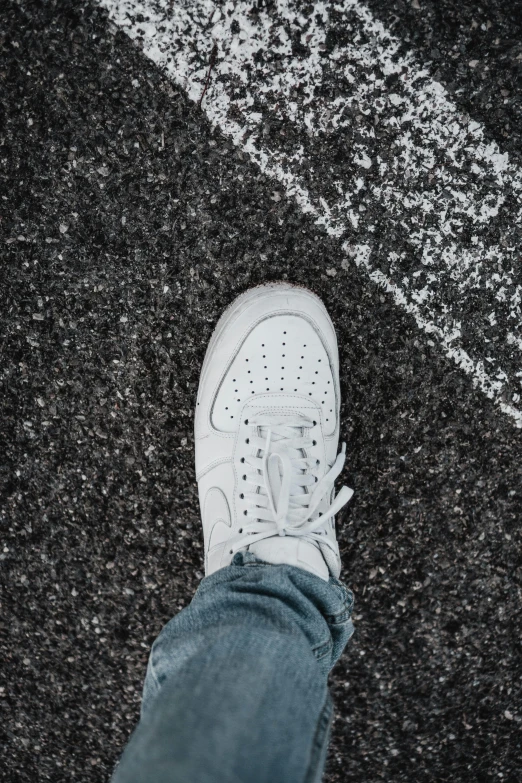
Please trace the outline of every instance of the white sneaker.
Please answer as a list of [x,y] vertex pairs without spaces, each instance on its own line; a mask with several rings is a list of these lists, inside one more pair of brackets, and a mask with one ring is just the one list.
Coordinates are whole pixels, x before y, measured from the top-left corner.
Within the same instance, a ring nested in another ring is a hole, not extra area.
[[337,456],[339,433],[339,377],[337,341],[333,325],[320,299],[307,290],[284,283],[256,287],[239,296],[223,314],[209,342],[200,378],[195,419],[196,467],[205,543],[205,568],[207,575],[231,563],[234,553],[246,549],[266,562],[298,566],[327,580],[330,574],[338,577],[341,565],[333,515],[350,500],[353,491],[344,486],[334,500],[333,484],[343,467],[346,448]]

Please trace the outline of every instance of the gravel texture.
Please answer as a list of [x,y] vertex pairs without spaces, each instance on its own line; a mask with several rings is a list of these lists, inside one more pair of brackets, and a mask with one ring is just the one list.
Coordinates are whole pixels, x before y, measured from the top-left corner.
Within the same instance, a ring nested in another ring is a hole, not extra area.
[[508,0],[489,0],[479,3],[455,0],[366,0],[366,4],[375,14],[403,43],[404,51],[416,51],[423,62],[431,65],[431,71],[434,77],[444,84],[455,102],[475,119],[485,125],[491,136],[512,159],[522,163],[520,136],[522,122],[522,4]]
[[[337,710],[326,781],[464,781],[518,783],[521,777],[521,561],[522,435],[394,306],[389,298],[346,263],[338,241],[325,236],[293,203],[274,199],[274,186],[206,122],[201,114],[95,7],[63,1],[9,0],[2,5],[0,34],[1,386],[1,697],[2,781],[105,782],[138,716],[141,685],[149,647],[165,620],[188,603],[202,575],[202,550],[193,462],[193,404],[206,343],[223,308],[244,289],[267,280],[285,279],[308,286],[324,299],[338,330],[341,354],[344,439],[348,441],[349,466],[344,478],[357,492],[339,521],[345,579],[356,593],[356,634],[331,678]],[[520,72],[520,21],[508,3],[436,3],[369,0],[370,7],[439,67],[441,81],[466,87],[467,111],[484,122],[503,149],[519,154],[522,120],[515,82]],[[468,73],[465,58],[484,60],[487,54],[490,71]],[[490,19],[494,26],[481,36],[474,26]]]

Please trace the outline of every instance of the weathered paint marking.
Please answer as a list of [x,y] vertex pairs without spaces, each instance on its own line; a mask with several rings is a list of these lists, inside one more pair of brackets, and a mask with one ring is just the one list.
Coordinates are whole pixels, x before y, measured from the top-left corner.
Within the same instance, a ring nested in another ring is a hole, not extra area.
[[[245,3],[226,2],[218,5],[210,0],[100,0],[113,22],[141,45],[144,52],[197,102],[201,101],[207,116],[268,175],[278,180],[285,190],[329,234],[341,238],[348,257],[376,283],[390,293],[398,305],[412,315],[420,329],[433,336],[461,369],[521,427],[522,287],[518,259],[521,213],[522,172],[486,137],[481,125],[462,115],[440,84],[410,55],[399,54],[400,43],[356,0],[312,3],[306,15],[298,1],[280,0],[269,9],[255,12]],[[270,132],[273,124],[282,123],[283,136]],[[507,235],[502,227],[508,214],[512,231]],[[212,79],[208,78],[213,51]]]

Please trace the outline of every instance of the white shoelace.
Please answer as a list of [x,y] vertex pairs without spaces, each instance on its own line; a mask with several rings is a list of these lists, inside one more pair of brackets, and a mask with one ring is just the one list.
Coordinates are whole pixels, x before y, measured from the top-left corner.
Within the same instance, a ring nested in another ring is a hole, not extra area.
[[[325,511],[317,511],[321,501],[331,494],[335,480],[341,472],[345,461],[345,443],[330,470],[319,481],[312,471],[319,461],[304,454],[315,444],[309,432],[316,423],[304,415],[297,415],[276,417],[265,415],[260,415],[249,421],[253,432],[249,439],[249,443],[259,456],[249,456],[244,458],[245,471],[242,477],[245,487],[253,484],[253,490],[242,493],[244,497],[252,506],[245,517],[245,522],[238,534],[230,543],[232,553],[272,536],[298,536],[314,543],[334,547],[327,537],[325,527],[329,521],[352,497],[353,491],[344,485],[335,499]],[[307,489],[315,484],[313,491]]]

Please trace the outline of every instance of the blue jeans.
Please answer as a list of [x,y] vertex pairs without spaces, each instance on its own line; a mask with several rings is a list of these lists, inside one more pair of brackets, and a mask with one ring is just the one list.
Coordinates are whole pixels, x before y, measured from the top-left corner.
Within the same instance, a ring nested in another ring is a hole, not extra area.
[[265,564],[249,553],[236,553],[232,564],[203,579],[191,603],[166,625],[152,647],[144,688],[141,718],[113,776],[112,783],[318,783],[322,777],[333,706],[327,687],[328,673],[338,659],[353,631],[351,616],[354,595],[340,582],[333,578],[328,582],[294,566]]

